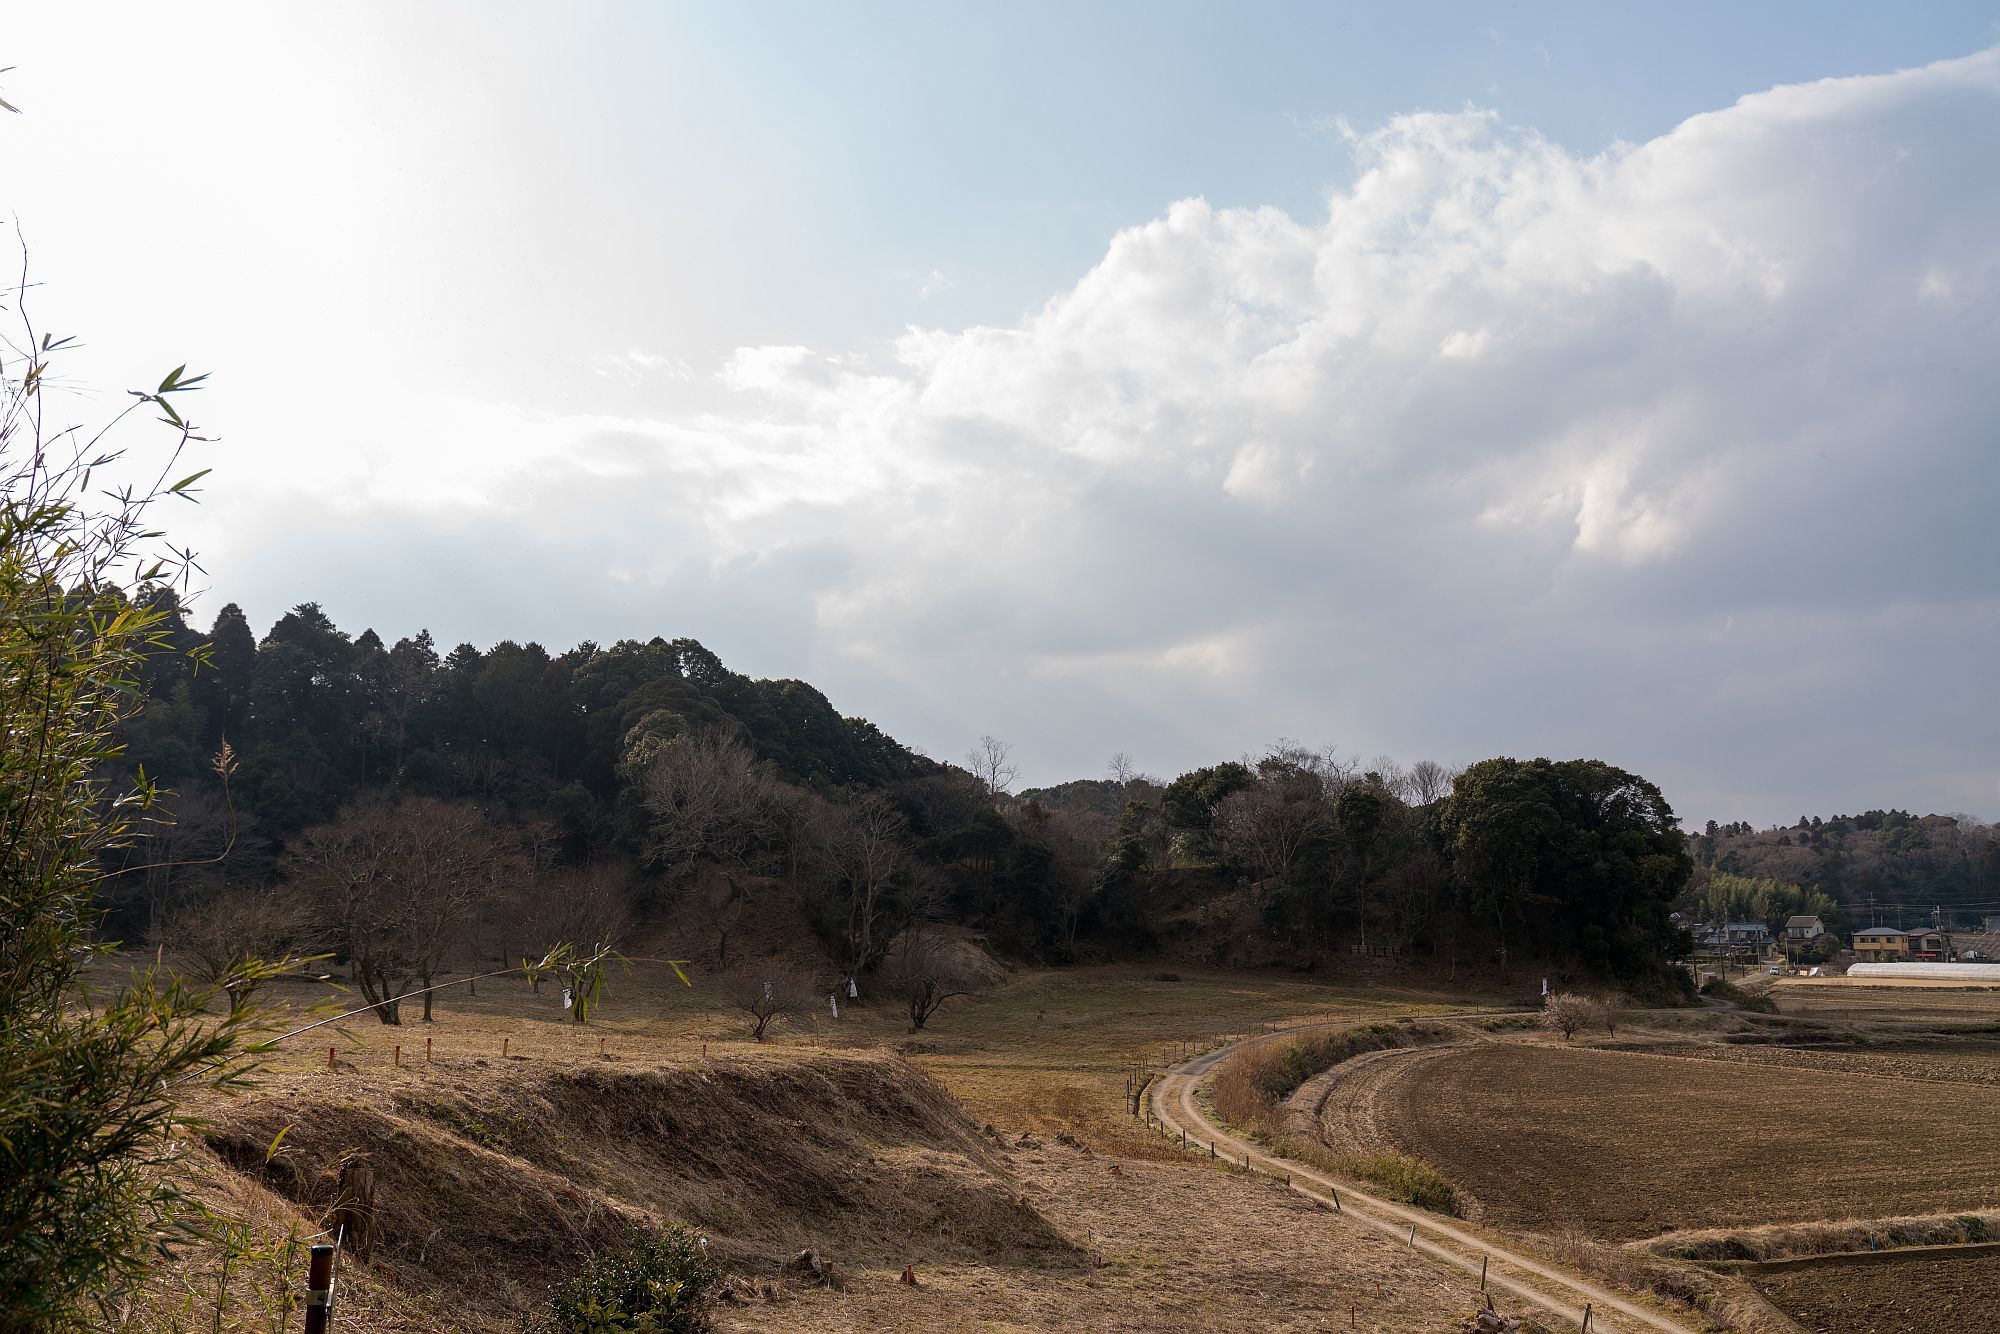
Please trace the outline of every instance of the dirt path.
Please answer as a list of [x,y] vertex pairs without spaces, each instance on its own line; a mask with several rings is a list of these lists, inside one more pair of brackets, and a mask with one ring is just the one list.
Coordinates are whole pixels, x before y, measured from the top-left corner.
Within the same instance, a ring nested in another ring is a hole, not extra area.
[[1270,1041],[1285,1034],[1243,1040],[1205,1054],[1167,1071],[1151,1089],[1151,1106],[1163,1125],[1257,1170],[1289,1176],[1293,1190],[1316,1199],[1338,1199],[1338,1220],[1392,1235],[1413,1249],[1451,1267],[1477,1276],[1490,1260],[1487,1284],[1580,1323],[1589,1303],[1592,1331],[1649,1330],[1686,1334],[1690,1327],[1626,1300],[1590,1282],[1495,1245],[1432,1214],[1387,1201],[1293,1161],[1268,1154],[1208,1120],[1194,1097],[1201,1083],[1222,1060],[1247,1043]]

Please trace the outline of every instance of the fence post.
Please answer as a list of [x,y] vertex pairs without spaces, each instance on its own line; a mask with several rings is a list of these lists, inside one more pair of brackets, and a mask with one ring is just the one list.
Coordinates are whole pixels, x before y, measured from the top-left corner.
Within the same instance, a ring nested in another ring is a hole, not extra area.
[[1487,1291],[1487,1273],[1490,1256],[1482,1255],[1482,1263],[1480,1283],[1480,1288],[1482,1292]]
[[1592,1304],[1587,1301],[1585,1309],[1583,1321],[1581,1328],[1581,1334],[1589,1334],[1592,1317]]
[[433,1039],[427,1036],[425,1046],[427,1064],[431,1063],[432,1059],[432,1047]]
[[351,1252],[365,1259],[372,1253],[375,1185],[373,1167],[365,1159],[354,1159],[342,1164],[338,1182],[338,1194],[333,1216],[334,1224]]
[[503,1036],[503,1059],[507,1059],[509,1051],[510,1041],[509,1037]]
[[333,1297],[333,1265],[335,1250],[334,1245],[321,1243],[311,1246],[305,1305],[305,1334],[325,1334],[329,1327]]

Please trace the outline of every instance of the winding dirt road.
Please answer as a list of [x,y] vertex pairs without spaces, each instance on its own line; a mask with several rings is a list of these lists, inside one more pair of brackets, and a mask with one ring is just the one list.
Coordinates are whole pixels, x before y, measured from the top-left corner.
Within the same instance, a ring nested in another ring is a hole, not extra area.
[[1294,1030],[1237,1041],[1168,1069],[1150,1088],[1151,1107],[1163,1126],[1253,1169],[1289,1178],[1294,1191],[1320,1201],[1338,1200],[1337,1220],[1383,1232],[1442,1263],[1477,1276],[1488,1261],[1487,1287],[1512,1294],[1581,1324],[1589,1303],[1591,1331],[1648,1330],[1687,1334],[1693,1327],[1619,1296],[1584,1279],[1502,1247],[1453,1225],[1440,1216],[1385,1200],[1293,1160],[1273,1156],[1215,1124],[1204,1113],[1194,1096],[1202,1083],[1224,1059],[1243,1046],[1294,1037]]

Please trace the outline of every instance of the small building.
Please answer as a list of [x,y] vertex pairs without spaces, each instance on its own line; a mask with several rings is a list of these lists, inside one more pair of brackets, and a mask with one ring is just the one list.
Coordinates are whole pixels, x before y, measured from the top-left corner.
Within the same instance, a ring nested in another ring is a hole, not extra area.
[[1797,943],[1810,941],[1826,933],[1826,928],[1820,918],[1815,915],[1795,915],[1788,918],[1784,928],[1784,936],[1788,942]]
[[1988,934],[2000,935],[2000,915],[1985,915],[1982,920],[1983,933]]
[[1719,926],[1711,927],[1697,934],[1697,942],[1709,948],[1731,950],[1762,950],[1770,940],[1770,929],[1762,922],[1727,922]]
[[1872,927],[1854,932],[1852,949],[1857,962],[1888,962],[1908,959],[1912,953],[1909,933],[1893,927]]
[[1946,961],[1949,949],[1949,937],[1935,930],[1922,929],[1909,932],[1908,941],[1911,958],[1928,961]]

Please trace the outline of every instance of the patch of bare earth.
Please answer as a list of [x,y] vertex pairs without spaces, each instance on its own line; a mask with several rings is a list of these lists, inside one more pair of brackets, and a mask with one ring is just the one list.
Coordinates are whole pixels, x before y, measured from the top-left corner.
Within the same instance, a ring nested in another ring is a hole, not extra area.
[[[1978,1083],[1923,1083],[1819,1070],[1748,1066],[1535,1042],[1507,1042],[1436,1051],[1376,1066],[1363,1096],[1396,1148],[1429,1159],[1478,1202],[1482,1218],[1499,1225],[1541,1231],[1572,1227],[1601,1238],[1633,1239],[1672,1229],[1952,1210],[1990,1201],[2000,1194],[2000,1147],[1972,1130],[2000,1116],[2000,1090]],[[1911,1172],[1912,1145],[1951,1155],[1950,1171]]]
[[[1103,1260],[1080,1273],[1053,1267],[967,1265],[917,1266],[915,1288],[902,1285],[898,1268],[855,1273],[846,1292],[783,1293],[779,1301],[725,1313],[724,1328],[738,1330],[856,1331],[869,1330],[969,1331],[1074,1329],[1095,1331],[1282,1330],[1450,1331],[1459,1329],[1479,1304],[1476,1280],[1427,1262],[1371,1230],[1344,1223],[1277,1183],[1197,1164],[1132,1161],[1051,1144],[1009,1154],[1036,1209]],[[1553,1318],[1502,1300],[1502,1312]]]
[[1920,1334],[1927,1331],[1969,1331],[1995,1328],[2000,1302],[2000,1256],[1988,1254],[1962,1257],[1899,1257],[1862,1264],[1817,1264],[1796,1266],[1757,1276],[1754,1281],[1771,1303],[1813,1334]]

